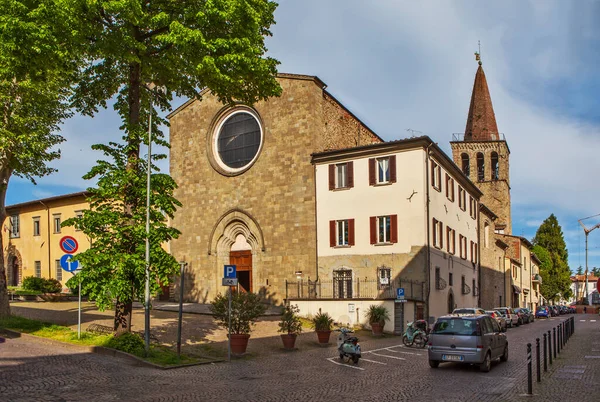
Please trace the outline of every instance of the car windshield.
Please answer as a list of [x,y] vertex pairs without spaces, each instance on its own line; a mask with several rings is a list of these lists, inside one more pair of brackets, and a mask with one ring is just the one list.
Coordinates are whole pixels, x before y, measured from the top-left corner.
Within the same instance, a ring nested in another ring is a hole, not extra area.
[[455,309],[453,312],[453,314],[471,314],[475,313],[475,309],[471,309],[464,308],[460,309]]
[[539,307],[538,306],[537,311],[546,311],[546,308],[544,307]]
[[477,335],[477,329],[476,320],[468,320],[460,318],[445,318],[443,319],[439,319],[436,323],[433,330],[433,334],[446,335],[459,335],[470,336]]

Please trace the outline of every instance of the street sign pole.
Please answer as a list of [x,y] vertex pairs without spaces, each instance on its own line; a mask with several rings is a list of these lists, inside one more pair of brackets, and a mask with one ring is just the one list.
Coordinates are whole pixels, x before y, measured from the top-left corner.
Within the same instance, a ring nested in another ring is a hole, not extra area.
[[230,363],[231,359],[231,312],[232,294],[231,287],[229,287],[229,301],[228,322],[228,360]]
[[179,306],[178,324],[177,341],[177,354],[180,358],[181,340],[182,318],[183,304],[183,300],[184,278],[184,269],[186,265],[187,267],[187,262],[180,262],[180,283]]

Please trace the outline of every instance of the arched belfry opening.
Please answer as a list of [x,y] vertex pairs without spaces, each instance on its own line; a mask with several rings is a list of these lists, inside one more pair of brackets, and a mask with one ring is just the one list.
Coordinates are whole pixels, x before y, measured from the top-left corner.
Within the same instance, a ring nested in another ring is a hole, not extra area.
[[477,179],[480,183],[481,182],[485,180],[485,168],[484,157],[483,153],[479,152],[476,157],[477,159]]
[[498,153],[494,151],[491,154],[491,179],[494,180],[499,180],[499,172]]
[[462,171],[468,178],[470,175],[470,164],[469,155],[466,153],[462,153],[461,158],[462,163],[461,165]]

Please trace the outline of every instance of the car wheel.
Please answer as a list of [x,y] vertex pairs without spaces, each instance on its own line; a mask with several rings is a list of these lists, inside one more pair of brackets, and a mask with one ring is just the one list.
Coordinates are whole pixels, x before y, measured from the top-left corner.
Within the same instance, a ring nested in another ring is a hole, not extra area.
[[491,368],[491,357],[489,352],[488,352],[485,357],[483,363],[480,364],[480,371],[483,372],[489,372]]
[[433,360],[429,360],[429,364],[431,368],[438,368],[440,363],[439,361]]
[[500,359],[502,362],[506,362],[508,359],[508,352],[509,354],[508,347],[508,343],[505,347],[504,353],[501,355]]

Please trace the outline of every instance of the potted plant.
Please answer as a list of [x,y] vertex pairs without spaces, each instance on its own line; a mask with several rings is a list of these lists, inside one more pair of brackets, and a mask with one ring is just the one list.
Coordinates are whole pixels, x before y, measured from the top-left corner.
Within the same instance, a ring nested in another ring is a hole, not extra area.
[[388,310],[385,306],[381,305],[370,305],[370,306],[366,313],[367,318],[372,330],[373,335],[377,336],[381,336],[383,333],[383,329],[386,321],[390,319]]
[[290,350],[294,349],[295,342],[298,334],[302,332],[302,324],[300,318],[298,314],[300,310],[296,305],[289,305],[285,307],[283,314],[279,323],[279,328],[278,332],[282,332],[281,337],[285,349]]
[[[218,325],[230,329],[231,353],[237,355],[241,355],[245,353],[250,335],[251,327],[266,310],[266,306],[261,301],[259,295],[248,292],[241,292],[233,291],[231,297],[231,317],[229,317],[229,296],[221,294],[217,295],[211,304],[210,309]],[[229,328],[229,322],[231,322],[231,327]]]
[[317,334],[319,343],[322,345],[328,344],[334,321],[332,317],[327,313],[322,313],[320,312],[312,318],[312,325],[315,330]]

